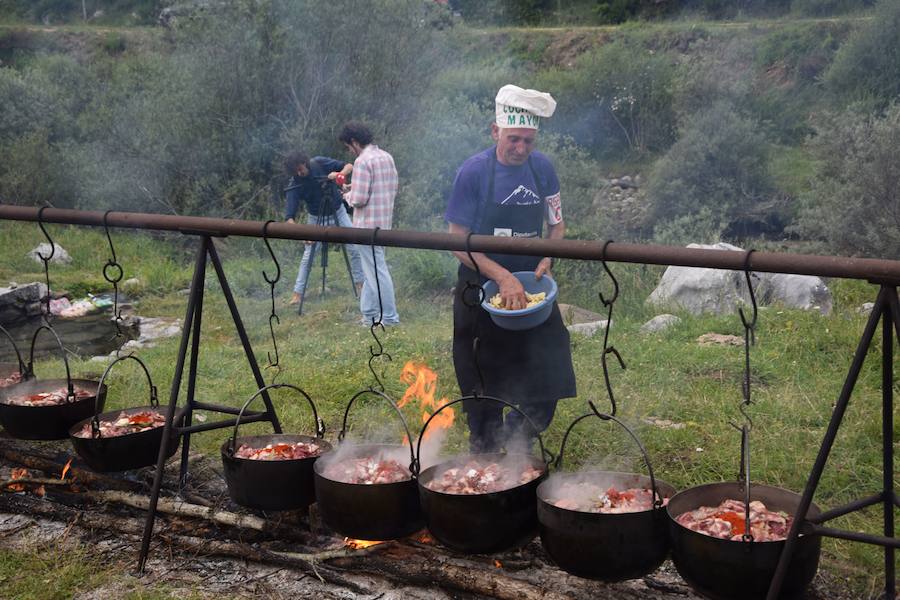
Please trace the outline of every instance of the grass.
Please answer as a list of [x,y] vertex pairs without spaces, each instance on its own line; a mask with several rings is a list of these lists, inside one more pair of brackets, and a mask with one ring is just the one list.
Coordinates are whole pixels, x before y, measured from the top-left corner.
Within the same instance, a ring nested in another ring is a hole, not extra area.
[[[681,489],[704,483],[737,478],[740,434],[729,424],[739,420],[743,347],[701,346],[695,340],[706,332],[743,335],[738,316],[682,316],[682,322],[666,332],[648,336],[638,332],[642,323],[657,313],[643,304],[662,270],[651,266],[610,264],[621,286],[610,341],[627,361],[625,371],[610,361],[610,376],[621,416],[644,442],[658,477]],[[862,282],[832,281],[835,309],[832,316],[768,306],[760,311],[756,345],[752,349],[752,480],[802,491],[866,320],[855,308],[874,299],[876,288]],[[312,397],[333,441],[340,428],[346,403],[354,393],[374,383],[367,364],[373,340],[368,329],[356,324],[358,313],[339,254],[331,254],[328,294],[310,290],[302,318],[282,304],[290,291],[302,245],[280,240],[272,245],[283,267],[275,304],[282,322],[275,326],[281,364],[276,381],[298,384]],[[446,268],[443,260],[421,259],[422,250],[389,249],[403,324],[379,336],[392,359],[378,367],[389,395],[399,399],[408,386],[399,377],[406,361],[424,362],[438,373],[437,396],[458,398],[451,355],[452,320],[448,290],[425,291],[408,277],[445,279],[422,270]],[[873,492],[880,484],[880,335],[865,364],[815,499],[828,509]],[[135,293],[139,315],[183,317],[185,297],[177,292],[189,285],[193,248],[179,238],[113,231],[118,256],[127,276],[142,280]],[[239,406],[257,389],[213,275],[207,273],[196,400]],[[275,272],[261,240],[228,239],[216,242],[258,361],[264,366],[271,347],[268,326],[270,299],[261,271]],[[105,237],[97,229],[50,226],[51,234],[74,258],[70,267],[51,266],[51,286],[99,292],[109,289],[99,274],[108,254]],[[588,418],[571,434],[566,452],[566,467],[589,465],[643,471],[639,454],[625,434],[609,424]],[[602,337],[572,336],[572,346],[580,397],[561,402],[555,420],[542,439],[555,454],[568,424],[586,410],[586,399],[609,406],[600,365]],[[860,592],[881,587],[883,553],[874,547],[825,539],[823,568],[852,579]],[[42,280],[40,266],[21,255],[44,239],[36,226],[2,223],[0,233],[7,242],[0,250],[0,280]],[[561,300],[599,311],[598,284],[608,296],[610,283],[599,266],[565,260],[559,275]],[[349,415],[350,434],[402,439],[402,427],[388,406],[362,398]],[[109,374],[111,408],[141,403],[148,391],[139,367],[128,361]],[[141,352],[166,403],[171,384],[179,339],[170,339]],[[279,389],[272,396],[286,432],[312,432],[312,414],[300,396]],[[835,521],[836,526],[880,532],[880,515],[871,510]],[[192,448],[215,455],[228,433],[220,430],[192,436]],[[466,447],[465,419],[457,418],[448,442],[451,451]],[[99,375],[103,364],[75,361],[72,369],[78,376]],[[410,404],[403,411],[415,436],[421,424],[421,412]],[[684,424],[682,429],[664,429],[645,422],[648,416]],[[62,373],[60,361],[49,360],[40,366],[41,373]],[[93,580],[75,572],[71,586],[90,585]],[[17,552],[0,556],[0,568],[19,559]],[[265,424],[242,427],[247,434],[269,430]],[[264,369],[266,381],[276,379],[276,370]],[[34,567],[54,571],[66,566]]]

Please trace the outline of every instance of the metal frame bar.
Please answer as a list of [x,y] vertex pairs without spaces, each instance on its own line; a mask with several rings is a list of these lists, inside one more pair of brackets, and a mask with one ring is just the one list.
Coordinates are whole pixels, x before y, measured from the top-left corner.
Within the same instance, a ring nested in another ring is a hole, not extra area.
[[[381,246],[460,251],[471,250],[477,252],[541,256],[586,260],[712,268],[745,271],[745,253],[669,246],[568,239],[509,238],[484,235],[472,235],[469,247],[465,235],[394,230],[378,230],[378,241]],[[308,240],[371,245],[373,229],[330,227],[272,222],[264,233],[265,222],[122,212],[109,212],[107,220],[109,226],[137,229],[145,229],[218,236],[230,235],[276,239]],[[900,284],[900,261],[892,260],[759,252],[753,252],[752,271],[771,272],[883,281]],[[103,212],[48,208],[41,215],[42,222],[80,225],[103,226]],[[0,219],[38,222],[38,208],[31,207],[0,205]]]
[[883,505],[884,536],[841,530],[814,525],[813,532],[824,536],[883,546],[885,559],[885,600],[893,600],[896,596],[896,577],[895,550],[900,547],[900,541],[895,536],[893,510],[897,497],[893,487],[893,333],[896,328],[900,341],[900,304],[897,299],[898,290],[897,285],[882,284],[851,365],[802,496],[788,537],[766,596],[767,600],[776,600],[779,596],[800,532],[807,519],[808,511],[850,400],[851,395],[880,321],[882,325],[882,445],[883,477],[881,493],[857,501],[825,513],[814,521],[821,522],[879,503]]
[[[170,398],[141,545],[137,568],[138,572],[143,572],[147,561],[169,445],[170,435],[173,429],[183,436],[179,482],[181,488],[185,487],[188,476],[188,461],[191,433],[234,427],[237,422],[244,423],[270,421],[276,433],[281,433],[282,429],[267,391],[261,393],[267,411],[239,415],[234,418],[195,425],[191,423],[193,409],[199,409],[237,415],[238,411],[233,408],[198,402],[194,399],[200,348],[200,337],[207,261],[212,262],[216,274],[258,389],[264,388],[265,384],[214,244],[209,234],[200,233],[201,239],[196,258],[180,346],[170,394]],[[191,344],[191,353],[188,371],[188,382],[184,425],[176,426],[173,421],[184,369],[189,340]]]
[[[900,505],[900,497],[893,489],[893,333],[900,341],[900,302],[896,296],[900,279],[900,261],[890,260],[753,252],[753,271],[864,279],[880,285],[880,291],[855,354],[803,494],[792,527],[768,591],[767,600],[777,599],[802,526],[809,523],[806,517],[858,377],[878,325],[882,320],[882,429],[883,477],[881,493],[829,511],[815,520],[819,523],[882,502],[884,513],[884,536],[844,531],[813,525],[820,535],[879,545],[885,547],[885,599],[895,599],[896,578],[895,550],[898,546],[892,507]],[[232,235],[371,245],[374,238],[372,229],[326,227],[295,224],[247,221],[137,213],[87,211],[0,205],[0,219],[171,231],[202,236],[189,299],[160,455],[141,550],[139,569],[143,570],[148,552],[167,449],[189,338],[193,338],[188,390],[188,416],[194,407],[230,412],[193,402],[206,258],[210,255],[257,383],[264,385],[210,236]],[[746,271],[745,253],[652,245],[576,240],[527,239],[405,231],[379,231],[379,245],[438,250],[467,251],[735,270]],[[234,420],[181,428],[186,437],[182,455],[181,484],[185,483],[189,433],[234,425]],[[265,420],[269,416],[277,432],[282,431],[268,396],[264,394],[267,411],[240,419]]]

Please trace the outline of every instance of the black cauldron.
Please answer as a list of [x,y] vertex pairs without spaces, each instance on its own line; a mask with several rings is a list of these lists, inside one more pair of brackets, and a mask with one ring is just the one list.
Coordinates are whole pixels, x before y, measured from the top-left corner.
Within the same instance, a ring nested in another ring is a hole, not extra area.
[[[654,571],[667,557],[669,546],[668,520],[663,505],[664,499],[673,497],[676,491],[671,485],[655,478],[649,457],[636,435],[623,422],[611,415],[593,412],[581,416],[574,420],[565,433],[555,467],[561,469],[567,439],[575,425],[582,420],[595,415],[605,421],[613,421],[625,429],[641,450],[650,477],[638,474],[598,471],[583,471],[576,473],[557,473],[539,486],[537,510],[542,544],[556,564],[565,571],[581,577],[606,581],[617,581],[639,577]],[[653,508],[638,512],[608,514],[585,512],[557,507],[552,503],[553,493],[557,486],[567,482],[588,482],[606,487],[613,486],[619,490],[634,488],[653,490]]]
[[[95,408],[95,415],[79,422],[69,429],[69,436],[75,450],[84,462],[92,469],[99,472],[111,472],[138,469],[156,464],[162,443],[165,427],[161,426],[144,431],[115,436],[103,437],[99,429],[100,421],[114,421],[122,415],[128,416],[147,411],[155,411],[167,416],[169,406],[159,406],[156,386],[154,386],[146,365],[134,355],[130,354],[113,361],[107,368],[100,380],[101,386],[114,365],[127,359],[135,360],[140,364],[146,374],[150,390],[150,401],[149,405],[99,413],[99,407]],[[176,411],[171,430],[166,458],[173,456],[179,446],[180,436],[175,429],[182,424],[186,408],[181,408]],[[86,426],[91,427],[92,437],[88,438],[77,436]]]
[[[422,529],[424,523],[414,476],[407,480],[391,483],[367,484],[346,483],[325,477],[324,472],[331,460],[351,460],[355,458],[398,455],[409,451],[411,465],[416,461],[411,447],[388,444],[365,444],[352,447],[340,446],[314,465],[316,501],[323,520],[330,528],[346,537],[365,540],[386,540],[404,537]],[[376,390],[368,389],[359,392],[351,398],[345,410],[343,422],[338,438],[343,440],[347,430],[348,414],[354,402],[361,396],[370,394],[383,399],[391,405],[400,419],[408,439],[412,440],[407,424],[395,402],[385,394]]]
[[[547,463],[540,458],[527,454],[492,453],[463,456],[431,466],[418,474],[419,496],[428,529],[435,538],[449,548],[466,553],[493,553],[524,545],[537,534],[536,489],[547,476]],[[482,464],[513,460],[515,467],[531,467],[541,471],[541,475],[528,482],[502,491],[479,494],[451,494],[429,489],[428,484],[433,480],[442,476],[447,469],[462,466],[474,460]],[[533,430],[539,442],[542,456],[547,456],[540,435],[530,418],[517,407],[501,399],[490,396],[467,396],[445,404],[433,413],[425,423],[419,437],[416,456],[421,456],[421,443],[428,426],[441,411],[455,404],[469,400],[497,402],[520,413]],[[419,468],[418,458],[414,468]]]
[[[418,478],[420,500],[428,529],[435,538],[449,548],[466,553],[493,553],[524,545],[537,534],[536,490],[547,475],[546,463],[533,455],[493,453],[470,455],[453,459],[430,467],[421,472]],[[541,470],[540,476],[526,483],[498,492],[478,494],[451,494],[429,489],[428,485],[433,479],[440,478],[447,469],[464,465],[473,460],[483,464],[512,460],[516,464]]]
[[[221,453],[226,483],[231,499],[238,504],[250,508],[273,511],[304,509],[315,501],[313,466],[319,456],[282,460],[258,460],[238,457],[234,454],[241,445],[260,448],[270,444],[293,444],[300,442],[317,444],[323,453],[331,450],[331,445],[323,439],[325,426],[318,416],[315,404],[307,393],[297,386],[286,384],[273,384],[261,388],[245,402],[238,415],[233,434],[221,447]],[[316,427],[316,436],[277,434],[238,437],[237,433],[243,413],[253,400],[268,389],[290,388],[303,395],[311,407]]]
[[[105,402],[106,387],[93,380],[72,379],[64,347],[56,332],[48,326],[44,325],[36,330],[31,343],[30,360],[24,371],[22,382],[0,389],[0,423],[10,436],[15,438],[45,440],[63,439],[68,437],[69,429],[76,423],[93,415],[96,409],[101,411]],[[38,334],[44,330],[50,331],[54,336],[62,355],[66,370],[66,379],[32,379],[34,358],[34,347]],[[67,388],[67,401],[58,405],[46,406],[24,406],[8,404],[6,398],[23,395],[32,395],[56,390],[62,388]],[[75,388],[95,392],[82,398],[75,398]]]
[[[719,539],[693,531],[677,523],[675,518],[685,512],[704,506],[717,506],[727,498],[745,498],[746,484],[735,482],[724,482],[698,486],[679,493],[670,500],[667,507],[670,523],[672,559],[678,571],[688,584],[704,596],[724,600],[744,600],[765,598],[786,541],[735,541]],[[781,598],[799,598],[816,573],[820,555],[821,535],[800,533],[782,587]],[[799,494],[776,487],[755,484],[750,488],[749,499],[762,501],[768,509],[795,515],[801,498]],[[816,504],[811,504],[808,517],[814,517],[821,512]]]

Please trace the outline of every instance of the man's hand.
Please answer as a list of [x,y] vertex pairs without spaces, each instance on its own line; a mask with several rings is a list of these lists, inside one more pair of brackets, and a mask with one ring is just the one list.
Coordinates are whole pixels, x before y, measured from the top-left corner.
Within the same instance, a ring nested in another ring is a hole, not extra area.
[[333,172],[328,173],[327,178],[332,181],[336,179],[339,174],[339,172],[335,171],[331,171]]
[[551,258],[545,256],[539,263],[535,270],[535,279],[540,280],[545,274],[552,276],[551,269],[553,262]]
[[512,310],[522,309],[527,307],[527,301],[524,288],[519,280],[508,271],[503,277],[497,280],[501,297],[502,305],[505,309]]
[[287,223],[294,224],[295,222],[296,221],[292,218],[288,218],[286,221]]

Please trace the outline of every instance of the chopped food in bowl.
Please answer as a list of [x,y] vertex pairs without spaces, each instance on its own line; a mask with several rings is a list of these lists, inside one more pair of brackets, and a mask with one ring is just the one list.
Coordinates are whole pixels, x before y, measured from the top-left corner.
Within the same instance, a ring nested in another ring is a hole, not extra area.
[[[679,524],[693,531],[716,538],[741,542],[746,531],[746,519],[745,502],[726,498],[717,507],[703,506],[683,513],[674,519]],[[750,515],[751,533],[754,542],[781,541],[786,539],[794,519],[783,511],[770,511],[761,501],[750,501]]]
[[268,444],[261,448],[256,448],[242,443],[235,452],[234,457],[253,460],[264,460],[268,461],[277,460],[290,460],[310,458],[321,454],[322,450],[319,444],[303,441],[294,443],[278,443]]
[[[131,413],[123,412],[114,420],[99,420],[99,431],[100,437],[116,437],[151,430],[165,425],[165,417],[160,411],[148,410]],[[93,437],[92,421],[83,425],[80,430],[72,434],[76,437],[89,439]]]

